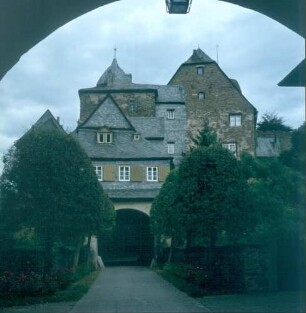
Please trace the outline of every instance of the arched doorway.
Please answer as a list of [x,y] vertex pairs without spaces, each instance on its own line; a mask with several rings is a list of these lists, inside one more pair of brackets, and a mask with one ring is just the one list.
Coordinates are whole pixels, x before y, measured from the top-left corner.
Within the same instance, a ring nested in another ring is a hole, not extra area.
[[149,265],[153,255],[153,236],[150,231],[149,220],[149,216],[143,212],[133,209],[121,209],[116,211],[116,225],[112,232],[99,239],[99,253],[104,261],[105,265]]

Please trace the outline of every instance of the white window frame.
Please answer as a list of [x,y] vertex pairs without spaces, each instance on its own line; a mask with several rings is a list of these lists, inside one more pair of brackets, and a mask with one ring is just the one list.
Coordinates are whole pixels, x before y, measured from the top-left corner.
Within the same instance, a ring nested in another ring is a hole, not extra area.
[[204,66],[197,66],[197,75],[202,76],[204,75]]
[[167,145],[168,154],[174,154],[175,152],[175,143],[173,142],[168,142]]
[[205,92],[202,91],[198,93],[198,100],[203,101],[201,100],[205,100]]
[[113,134],[110,132],[98,132],[97,135],[97,142],[103,144],[109,144],[113,142]]
[[237,156],[237,144],[235,142],[231,142],[229,143],[223,143],[222,146],[227,149],[233,153],[236,158]]
[[231,127],[238,127],[242,125],[242,114],[238,113],[236,114],[232,113],[230,114],[229,115],[229,123]]
[[173,109],[167,109],[167,119],[170,120],[174,120],[175,118],[175,110]]
[[94,167],[94,170],[97,176],[98,180],[99,181],[103,181],[103,166],[97,165],[92,166]]
[[128,102],[128,111],[131,113],[135,113],[137,110],[136,102],[135,99],[130,99]]
[[158,167],[147,167],[147,181],[152,182],[157,182],[158,180]]
[[118,178],[119,176],[119,181],[130,181],[130,166],[127,166],[123,165],[118,167],[120,168],[118,169],[119,173]]

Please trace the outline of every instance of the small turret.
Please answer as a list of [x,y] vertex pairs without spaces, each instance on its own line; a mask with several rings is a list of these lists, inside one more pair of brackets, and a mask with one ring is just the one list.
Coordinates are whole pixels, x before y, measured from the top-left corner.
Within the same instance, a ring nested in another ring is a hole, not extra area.
[[120,68],[116,59],[117,58],[114,58],[111,65],[105,71],[100,78],[97,83],[97,87],[112,87],[119,86],[128,85],[132,83],[132,76],[131,74],[127,74]]

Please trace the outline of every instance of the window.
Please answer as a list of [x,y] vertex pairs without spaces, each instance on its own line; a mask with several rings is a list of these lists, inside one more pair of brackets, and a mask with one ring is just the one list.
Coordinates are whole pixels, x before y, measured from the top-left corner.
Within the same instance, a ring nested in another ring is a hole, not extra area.
[[113,134],[109,132],[103,132],[101,133],[97,133],[97,142],[100,143],[106,144],[114,142],[113,141]]
[[205,98],[205,93],[203,92],[199,92],[198,95],[198,100],[204,100]]
[[130,99],[128,102],[128,109],[130,113],[135,113],[137,110],[136,103],[134,99]]
[[228,149],[229,150],[233,153],[236,158],[237,154],[237,147],[236,143],[226,143],[222,144],[223,147]]
[[198,66],[197,69],[197,75],[204,75],[204,67],[202,66]]
[[130,181],[130,167],[128,166],[120,166],[119,169],[119,181]]
[[101,166],[94,166],[94,169],[98,179],[98,181],[103,181],[103,167]]
[[156,167],[147,167],[147,181],[158,181],[158,168]]
[[167,112],[167,119],[174,119],[175,117],[174,111],[176,110],[172,109],[168,109]]
[[139,141],[140,139],[140,134],[133,134],[133,140],[135,141]]
[[229,117],[230,126],[233,127],[237,126],[241,126],[242,116],[241,114],[230,114]]
[[168,154],[174,154],[174,142],[168,142],[168,146],[167,144],[168,150]]

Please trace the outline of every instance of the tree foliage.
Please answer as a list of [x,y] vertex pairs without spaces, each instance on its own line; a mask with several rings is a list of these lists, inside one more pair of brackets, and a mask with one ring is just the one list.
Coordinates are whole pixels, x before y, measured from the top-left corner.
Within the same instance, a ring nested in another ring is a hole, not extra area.
[[218,145],[216,133],[212,131],[210,127],[206,124],[191,140],[195,146],[196,148],[203,147],[208,147],[214,145]]
[[305,197],[305,180],[302,175],[296,171],[286,166],[276,158],[258,159],[246,154],[241,156],[241,160],[244,170],[245,177],[248,181],[250,195],[257,217],[258,222],[253,237],[262,240],[281,233],[292,233],[299,229],[304,219]]
[[281,161],[286,165],[293,169],[298,171],[303,175],[305,175],[306,163],[306,123],[305,121],[303,125],[302,125],[297,129],[292,132],[291,142],[292,146],[290,150],[288,151],[283,152],[280,157]]
[[166,181],[160,193],[153,203],[152,210],[153,228],[155,233],[173,236],[173,229],[182,235],[191,246],[194,241],[206,239],[211,246],[215,246],[220,235],[226,234],[227,238],[235,241],[254,226],[252,209],[248,202],[248,193],[246,181],[243,176],[243,172],[238,161],[231,152],[224,148],[216,141],[216,135],[206,126],[193,140],[195,145],[183,159],[177,171],[173,172]]
[[276,113],[270,113],[268,112],[264,114],[261,119],[257,124],[257,130],[262,131],[283,131],[288,132],[292,131],[292,128],[286,125],[285,124],[283,118],[278,116]]
[[72,136],[60,132],[33,128],[20,139],[8,152],[4,157],[4,169],[0,184],[2,200],[1,218],[6,227],[14,230],[18,230],[24,227],[34,228],[46,249],[52,250],[55,241],[64,241],[73,240],[87,235],[96,234],[111,226],[114,220],[114,210],[112,205],[105,195],[96,177],[90,161],[84,151]]
[[184,231],[181,227],[180,216],[176,205],[178,182],[178,171],[174,168],[169,174],[158,195],[154,200],[152,204],[150,215],[150,220],[151,228],[156,237],[160,239],[162,236],[171,237],[171,247],[174,247],[176,244],[181,242],[182,238],[184,238]]
[[211,146],[193,150],[182,162],[179,169],[178,190],[178,201],[183,215],[184,227],[187,234],[189,234],[189,239],[198,237],[207,239],[211,246],[215,246],[220,235],[225,233],[228,238],[235,241],[252,227],[252,212],[248,203],[247,185],[242,175],[242,171],[238,162],[232,154],[228,150],[218,146]]

